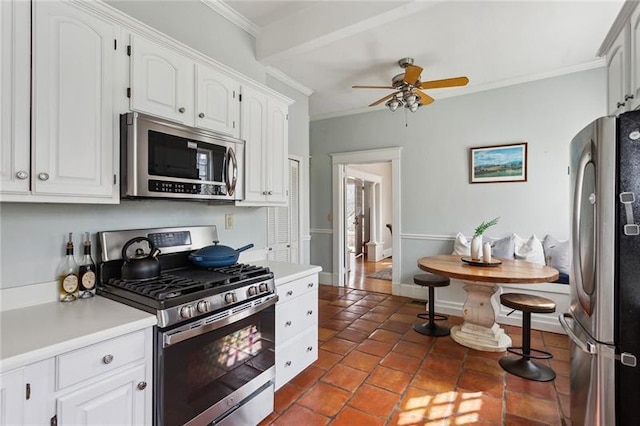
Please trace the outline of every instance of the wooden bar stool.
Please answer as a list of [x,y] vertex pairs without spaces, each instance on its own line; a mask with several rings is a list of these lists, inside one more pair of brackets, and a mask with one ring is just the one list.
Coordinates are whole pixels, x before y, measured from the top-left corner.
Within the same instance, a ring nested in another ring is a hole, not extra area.
[[436,324],[435,321],[439,321],[446,320],[448,317],[444,315],[436,314],[435,311],[434,288],[449,286],[450,282],[449,278],[429,273],[414,276],[414,283],[424,287],[428,287],[429,294],[428,305],[428,314],[418,314],[417,317],[423,319],[428,319],[428,322],[422,323],[417,323],[412,326],[415,331],[425,335],[438,337],[441,336],[446,336],[450,334],[450,328]]
[[[535,362],[530,359],[548,359],[553,357],[549,352],[531,348],[531,313],[555,313],[556,306],[553,300],[535,295],[514,293],[507,293],[499,295],[501,304],[514,310],[522,311],[523,315],[522,336],[522,346],[506,348],[508,352],[519,356],[515,357],[506,356],[500,359],[499,363],[504,370],[515,375],[529,380],[545,382],[553,380],[556,376],[554,371],[550,368],[544,365]],[[532,356],[532,352],[538,354]]]

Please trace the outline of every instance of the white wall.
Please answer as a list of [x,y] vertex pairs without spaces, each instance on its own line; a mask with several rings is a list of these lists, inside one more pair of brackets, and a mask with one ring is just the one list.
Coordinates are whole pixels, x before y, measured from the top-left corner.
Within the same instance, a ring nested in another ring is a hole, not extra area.
[[[451,238],[458,230],[469,235],[482,220],[500,216],[500,223],[487,235],[500,236],[514,232],[528,236],[533,233],[543,237],[548,233],[562,239],[569,237],[569,207],[568,146],[573,135],[591,121],[605,113],[605,68],[593,70],[457,97],[438,100],[433,104],[405,117],[405,111],[390,112],[386,110],[312,122],[310,127],[311,175],[311,228],[315,231],[311,247],[311,262],[322,266],[325,272],[332,271],[331,222],[327,216],[331,211],[331,153],[355,151],[402,145],[401,172],[402,193],[400,230],[402,254],[401,283],[411,283],[413,275],[418,272],[415,260],[425,255],[450,252],[452,247]],[[517,183],[469,184],[469,147],[520,142],[528,142],[528,182]]]

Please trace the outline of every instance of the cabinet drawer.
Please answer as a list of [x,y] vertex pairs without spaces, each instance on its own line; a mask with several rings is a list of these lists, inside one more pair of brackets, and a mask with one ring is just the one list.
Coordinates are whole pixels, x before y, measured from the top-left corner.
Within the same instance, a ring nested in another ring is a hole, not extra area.
[[56,357],[57,371],[57,389],[59,390],[95,376],[111,371],[136,360],[145,358],[145,341],[144,330],[119,337],[91,345]]
[[290,303],[278,304],[276,308],[276,313],[275,317],[276,323],[276,345],[283,343],[307,330],[309,327],[317,328],[317,309],[318,303],[317,296],[317,292],[308,292]]
[[313,363],[318,358],[318,351],[317,328],[315,327],[292,341],[285,344],[276,351],[275,361],[276,365],[276,370],[275,389],[278,389]]
[[284,303],[308,292],[313,291],[318,289],[318,274],[314,274],[276,287],[276,291],[279,297],[279,301]]

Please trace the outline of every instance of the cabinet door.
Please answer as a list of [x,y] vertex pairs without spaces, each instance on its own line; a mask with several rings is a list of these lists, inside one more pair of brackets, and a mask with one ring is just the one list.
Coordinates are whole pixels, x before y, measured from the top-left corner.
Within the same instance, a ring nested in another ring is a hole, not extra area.
[[0,374],[0,425],[13,425],[24,424],[25,402],[25,391],[24,368],[19,369]]
[[133,34],[131,40],[131,109],[137,111],[144,112],[178,122],[194,126],[194,63],[189,59],[171,50]]
[[267,148],[265,153],[266,163],[265,167],[266,171],[265,177],[267,194],[268,196],[267,201],[274,203],[287,204],[288,174],[288,107],[284,104],[270,99],[268,104],[267,141]]
[[113,127],[114,123],[113,102],[114,46],[115,26],[63,2],[48,1],[44,2],[33,2],[33,30],[32,157],[32,192],[38,194],[82,195],[104,197],[111,197],[115,187],[113,181]]
[[237,138],[240,134],[239,129],[238,120],[240,105],[238,100],[240,85],[235,81],[207,67],[198,64],[196,67],[196,126],[230,135]]
[[629,110],[636,110],[640,105],[640,7],[636,7],[635,11],[632,14],[630,20],[630,47],[629,70],[629,88],[628,95],[629,97],[627,106]]
[[57,398],[57,420],[60,425],[102,425],[106,424],[119,425],[139,425],[145,423],[145,392],[151,392],[150,386],[146,386],[142,389],[145,378],[145,365],[139,365],[135,367],[113,374],[98,382]]
[[625,111],[626,107],[624,99],[627,85],[628,73],[628,54],[626,50],[628,45],[627,40],[628,34],[627,27],[619,35],[608,52],[607,57],[608,66],[607,71],[608,80],[607,89],[607,110],[609,114],[618,114]]
[[279,207],[271,206],[267,208],[267,243],[268,249],[267,260],[290,262],[290,235],[289,230],[290,220],[288,207]]
[[267,118],[267,100],[266,96],[256,91],[243,86],[242,92],[241,113],[241,138],[245,140],[245,201],[250,202],[264,202],[266,198],[263,172],[265,163]]
[[0,2],[0,138],[0,191],[4,193],[28,194],[29,190],[30,164],[30,61],[30,3],[22,1],[9,0]]

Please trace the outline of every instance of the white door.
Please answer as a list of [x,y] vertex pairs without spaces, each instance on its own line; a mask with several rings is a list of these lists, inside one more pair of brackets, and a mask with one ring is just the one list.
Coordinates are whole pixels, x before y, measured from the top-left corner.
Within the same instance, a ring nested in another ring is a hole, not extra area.
[[151,392],[151,387],[142,384],[145,380],[145,368],[143,364],[110,376],[99,382],[82,388],[74,392],[57,398],[57,419],[59,424],[64,425],[139,425],[145,423],[145,392]]
[[273,260],[295,263],[300,263],[300,232],[299,189],[300,185],[299,162],[295,160],[288,159],[289,177],[288,205],[285,207],[267,207],[267,223],[268,229],[267,233],[268,259]]
[[84,195],[111,197],[114,189],[113,178],[113,119],[114,50],[115,30],[114,25],[62,2],[47,1],[43,2],[33,2],[33,38],[32,155],[33,193],[40,194]]
[[194,91],[194,63],[178,53],[136,35],[131,35],[131,109],[137,111],[144,112],[178,122],[193,126],[195,114]]
[[31,29],[30,14],[30,3],[17,0],[6,0],[0,2],[0,139],[0,191],[5,193],[28,194],[30,186],[30,46],[30,33]]
[[624,98],[627,85],[628,74],[626,43],[628,35],[626,27],[620,34],[612,46],[607,56],[608,65],[607,72],[608,83],[607,106],[609,114],[614,115],[625,111]]
[[196,66],[196,127],[203,128],[237,137],[239,136],[240,132],[238,120],[240,105],[238,98],[240,86],[237,82],[205,66],[198,64]]
[[24,369],[19,369],[0,374],[0,425],[17,425],[24,424],[25,402],[25,392]]
[[264,202],[266,198],[263,172],[265,159],[266,130],[267,110],[267,100],[266,96],[248,87],[242,87],[241,116],[241,138],[245,140],[245,201],[252,202]]

